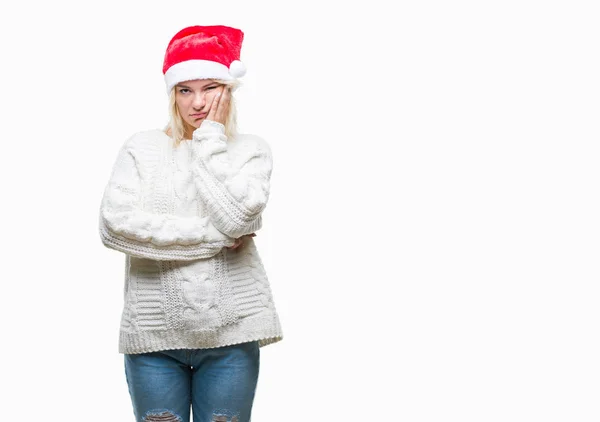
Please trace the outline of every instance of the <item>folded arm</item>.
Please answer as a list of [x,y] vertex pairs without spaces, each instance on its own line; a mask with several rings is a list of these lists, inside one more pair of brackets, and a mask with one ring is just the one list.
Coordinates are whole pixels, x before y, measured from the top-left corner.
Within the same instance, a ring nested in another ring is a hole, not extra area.
[[121,149],[101,201],[99,226],[101,238],[105,246],[133,256],[158,260],[191,260],[210,257],[216,254],[225,246],[232,246],[234,239],[218,231],[207,217],[185,217],[168,214],[161,214],[143,210],[141,206],[141,189],[140,176],[136,163],[135,152],[130,139]]

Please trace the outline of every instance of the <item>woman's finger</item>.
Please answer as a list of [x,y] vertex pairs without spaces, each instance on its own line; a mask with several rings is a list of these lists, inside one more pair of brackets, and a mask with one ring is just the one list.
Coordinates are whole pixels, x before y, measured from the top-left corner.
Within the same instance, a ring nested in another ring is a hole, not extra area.
[[224,124],[227,117],[228,110],[230,98],[229,89],[227,86],[223,85],[222,87],[222,91],[219,97],[219,100],[217,108],[217,113],[216,117],[220,123]]
[[217,109],[216,105],[218,104],[218,97],[218,93],[212,97],[211,104],[209,110],[209,112],[206,118],[208,120],[210,120],[215,121]]

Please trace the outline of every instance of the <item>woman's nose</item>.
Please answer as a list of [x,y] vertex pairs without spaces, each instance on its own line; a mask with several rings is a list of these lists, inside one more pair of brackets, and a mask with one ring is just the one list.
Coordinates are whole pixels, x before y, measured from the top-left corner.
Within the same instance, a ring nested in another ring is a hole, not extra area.
[[195,109],[200,109],[204,107],[206,101],[204,93],[197,93],[194,97],[193,105]]

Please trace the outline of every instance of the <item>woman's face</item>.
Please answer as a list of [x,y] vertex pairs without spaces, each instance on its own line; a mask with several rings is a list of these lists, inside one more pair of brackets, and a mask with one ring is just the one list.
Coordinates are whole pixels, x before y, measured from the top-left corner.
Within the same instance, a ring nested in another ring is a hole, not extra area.
[[217,89],[221,84],[208,79],[200,79],[196,80],[181,82],[175,86],[175,97],[177,106],[181,116],[186,123],[194,129],[198,128],[207,115],[210,109],[211,103]]

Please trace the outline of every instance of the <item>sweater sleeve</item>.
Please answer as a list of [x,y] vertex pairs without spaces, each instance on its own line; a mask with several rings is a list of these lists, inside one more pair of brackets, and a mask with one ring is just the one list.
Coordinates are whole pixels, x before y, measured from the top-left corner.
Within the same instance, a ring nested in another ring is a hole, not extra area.
[[161,213],[154,213],[141,208],[141,188],[140,175],[135,156],[135,150],[132,137],[124,144],[119,153],[101,201],[99,228],[102,241],[105,246],[133,256],[158,260],[191,260],[211,257],[216,254],[225,246],[233,245],[234,239],[218,231],[211,222],[209,217],[185,217]]
[[257,231],[262,225],[261,214],[267,204],[272,170],[272,157],[270,147],[262,138],[246,136],[234,141],[228,141],[222,124],[214,121],[206,120],[194,131],[192,143],[194,179],[201,197],[209,212],[211,220],[218,230],[234,238]]

